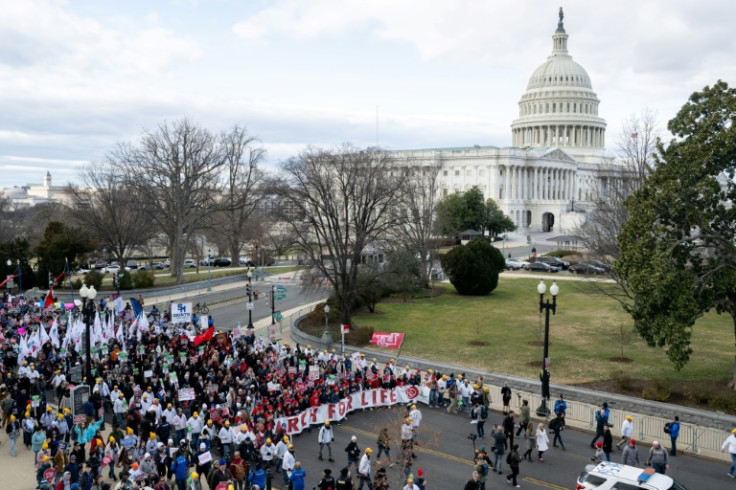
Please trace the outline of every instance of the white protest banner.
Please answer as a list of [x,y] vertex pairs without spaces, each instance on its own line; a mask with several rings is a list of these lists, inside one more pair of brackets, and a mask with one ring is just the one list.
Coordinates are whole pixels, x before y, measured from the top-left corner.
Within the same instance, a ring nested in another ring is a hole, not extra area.
[[180,323],[190,323],[192,319],[192,302],[186,303],[173,303],[171,307],[172,322],[175,324]]
[[337,421],[342,419],[349,413],[356,410],[375,407],[391,406],[400,403],[404,404],[417,401],[421,399],[420,389],[415,386],[405,386],[392,389],[375,389],[354,393],[336,403],[330,404],[324,404],[318,407],[311,407],[297,415],[289,417],[281,417],[276,420],[276,426],[280,426],[284,422],[287,426],[287,434],[297,434],[315,424],[323,424],[325,420]]
[[319,378],[319,366],[317,365],[310,365],[309,368],[309,377],[312,381]]

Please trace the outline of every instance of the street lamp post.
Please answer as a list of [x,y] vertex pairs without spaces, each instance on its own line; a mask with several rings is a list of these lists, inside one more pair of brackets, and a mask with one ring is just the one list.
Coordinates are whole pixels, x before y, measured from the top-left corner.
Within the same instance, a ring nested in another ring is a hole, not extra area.
[[271,287],[271,303],[272,325],[275,325],[275,287],[273,284]]
[[91,374],[91,325],[94,320],[94,317],[96,309],[95,300],[97,292],[93,286],[88,287],[84,283],[79,292],[83,302],[82,309],[82,313],[85,326],[85,347],[86,353],[85,372],[85,376],[87,380],[87,384],[91,387],[93,384]]
[[330,310],[330,309],[329,305],[325,305],[324,309],[325,315],[325,329],[322,338],[323,342],[327,342],[326,343],[331,345],[332,341],[331,335],[328,328],[328,317]]
[[539,308],[540,314],[544,309],[545,313],[544,355],[542,365],[542,371],[540,375],[540,379],[542,384],[542,398],[541,403],[536,412],[538,416],[546,417],[551,413],[547,405],[547,401],[550,397],[549,386],[550,374],[549,369],[550,365],[549,354],[549,330],[550,310],[554,315],[556,311],[556,296],[560,292],[555,280],[550,288],[550,293],[552,297],[552,304],[548,299],[544,299],[547,287],[542,279],[537,288],[539,295]]
[[252,294],[251,289],[252,275],[252,271],[249,269],[247,273],[248,283],[247,287],[248,303],[248,317],[249,319],[248,324],[248,328],[253,328],[252,317],[252,313],[253,305],[251,296]]
[[211,282],[211,248],[208,248],[208,287],[207,291],[210,292],[212,291]]
[[8,267],[9,271],[9,272],[6,284],[7,285],[8,293],[10,293],[11,287],[11,282],[9,278],[12,274],[12,260],[8,259],[6,263]]

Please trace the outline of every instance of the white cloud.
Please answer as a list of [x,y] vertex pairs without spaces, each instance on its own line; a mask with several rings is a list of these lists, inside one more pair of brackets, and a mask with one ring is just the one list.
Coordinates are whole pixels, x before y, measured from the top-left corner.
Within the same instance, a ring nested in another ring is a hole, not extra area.
[[[60,168],[103,158],[117,141],[137,141],[143,129],[186,116],[217,132],[239,122],[263,141],[271,164],[297,153],[310,144],[328,146],[349,142],[360,146],[380,144],[391,149],[510,144],[510,123],[518,114],[517,103],[533,70],[547,58],[557,21],[557,7],[542,0],[502,2],[420,0],[388,1],[275,0],[267,2],[205,2],[198,0],[127,3],[124,8],[114,2],[68,2],[60,0],[27,0],[5,3],[0,25],[0,142],[3,154],[27,160],[9,160],[0,155],[0,164],[23,166],[39,160]],[[567,0],[565,25],[573,58],[587,69],[601,101],[601,114],[608,122],[607,142],[614,142],[623,118],[647,106],[659,112],[662,128],[692,92],[719,79],[736,80],[736,37],[732,35],[736,6],[731,0],[705,0],[697,3],[674,0],[598,2]],[[0,187],[18,177],[18,171],[3,174]],[[379,109],[378,138],[376,134],[376,105]]]

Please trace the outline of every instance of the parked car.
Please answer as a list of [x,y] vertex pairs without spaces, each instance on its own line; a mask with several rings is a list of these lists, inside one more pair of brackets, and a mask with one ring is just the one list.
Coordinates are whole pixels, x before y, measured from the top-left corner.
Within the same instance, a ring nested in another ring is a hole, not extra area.
[[575,490],[586,490],[591,489],[602,490],[625,489],[664,490],[687,490],[684,486],[674,480],[669,476],[655,472],[653,468],[641,468],[610,462],[602,462],[596,465],[588,464],[577,480]]
[[528,265],[527,270],[535,272],[552,272],[552,273],[560,271],[559,267],[542,262],[533,262]]
[[589,263],[604,270],[605,273],[610,273],[612,270],[612,266],[608,263],[602,261],[596,260],[590,260]]
[[213,257],[208,258],[205,258],[200,261],[200,266],[214,266],[215,260],[217,260]]
[[569,272],[576,274],[595,274],[600,275],[606,272],[601,268],[596,266],[591,263],[583,262],[578,263],[569,267]]
[[150,271],[153,269],[152,265],[148,264],[146,264],[137,268],[137,270],[142,271]]
[[196,260],[192,259],[184,259],[183,264],[183,268],[187,269],[188,268],[196,268],[197,266]]
[[103,261],[98,261],[93,264],[93,269],[102,270],[100,269],[105,269],[105,268],[107,265],[107,263]]
[[529,262],[519,259],[511,258],[506,260],[506,270],[517,270],[522,269],[526,270],[528,268]]
[[75,274],[79,274],[81,275],[89,273],[91,270],[88,265],[84,264],[83,264],[75,270]]
[[213,266],[218,267],[227,267],[231,266],[232,262],[229,258],[222,257],[214,260]]
[[562,260],[556,257],[548,256],[539,256],[536,258],[536,262],[543,262],[553,266],[557,266],[561,271],[562,269],[567,270],[570,266],[570,262]]
[[115,264],[111,264],[109,265],[103,269],[104,273],[118,273],[121,269],[119,265]]
[[245,266],[252,267],[255,265],[253,261],[250,257],[239,257],[239,261],[238,261],[240,266]]
[[132,259],[131,259],[126,262],[126,269],[129,270],[137,269],[138,268],[138,264],[136,260]]
[[151,265],[151,267],[158,270],[162,270],[167,267],[163,262],[153,262]]

